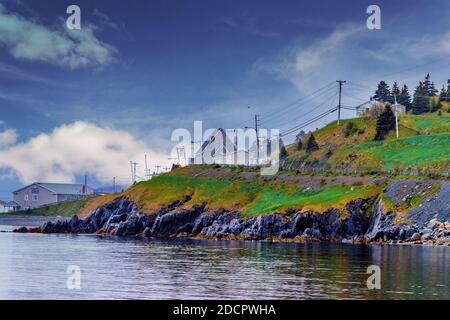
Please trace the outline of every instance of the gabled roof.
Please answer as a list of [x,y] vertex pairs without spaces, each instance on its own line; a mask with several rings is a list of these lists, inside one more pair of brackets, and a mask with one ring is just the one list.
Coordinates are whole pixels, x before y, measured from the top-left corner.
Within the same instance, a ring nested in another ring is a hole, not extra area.
[[10,207],[20,207],[20,206],[17,202],[13,201],[10,201],[6,203],[5,206]]
[[[38,182],[31,184],[15,191],[14,192],[14,193],[22,190],[31,186],[36,185],[40,186],[56,194],[82,195],[83,193],[83,184],[74,184],[52,183],[45,183]],[[86,191],[93,191],[93,189],[88,186],[88,190]]]

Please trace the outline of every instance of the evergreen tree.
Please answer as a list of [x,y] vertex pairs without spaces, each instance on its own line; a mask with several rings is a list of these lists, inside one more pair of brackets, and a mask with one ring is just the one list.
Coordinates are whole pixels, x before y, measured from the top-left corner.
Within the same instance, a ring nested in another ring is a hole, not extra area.
[[376,127],[376,133],[375,140],[384,140],[385,136],[389,133],[389,131],[395,128],[395,116],[391,108],[392,107],[388,105],[380,115],[377,120]]
[[450,79],[448,79],[447,84],[447,102],[450,102]]
[[385,81],[380,81],[380,82],[377,87],[377,91],[376,89],[375,94],[373,97],[374,100],[382,102],[389,102],[392,100],[392,96],[391,96],[389,87],[386,83]]
[[296,139],[295,137],[296,141],[298,141],[303,140],[306,135],[306,133],[302,130],[296,135]]
[[287,158],[288,157],[288,153],[284,145],[283,145],[280,150],[280,158],[283,159]]
[[397,100],[399,104],[401,104],[405,106],[406,107],[406,111],[409,111],[411,108],[411,98],[408,88],[405,83],[404,85]]
[[306,152],[310,153],[311,152],[315,151],[319,149],[319,147],[317,143],[313,134],[311,134],[308,139],[306,145]]
[[426,90],[426,88],[422,82],[419,82],[419,84],[416,88],[412,105],[412,112],[417,115],[425,112],[429,112],[430,111],[429,104],[429,98],[427,97],[428,93]]
[[392,102],[393,103],[395,99],[393,98],[396,97],[398,103],[399,99],[400,93],[400,90],[398,86],[397,82],[393,82],[395,83],[393,84],[391,92]]
[[447,97],[447,91],[444,85],[443,85],[441,89],[439,97],[439,101],[446,101]]
[[297,146],[297,150],[299,151],[303,149],[303,145],[301,140],[298,140]]
[[435,89],[434,82],[431,82],[430,78],[430,74],[427,74],[426,78],[425,76],[425,80],[423,83],[424,89],[426,93],[426,95],[431,97],[436,95],[439,92]]

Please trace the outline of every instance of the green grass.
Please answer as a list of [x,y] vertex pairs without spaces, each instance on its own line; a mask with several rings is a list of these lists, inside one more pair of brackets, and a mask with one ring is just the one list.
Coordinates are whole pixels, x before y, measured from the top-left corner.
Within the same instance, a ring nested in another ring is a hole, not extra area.
[[309,190],[299,187],[295,192],[291,193],[284,191],[273,191],[269,189],[265,189],[254,202],[250,204],[244,212],[244,216],[248,216],[282,211],[290,208],[294,209],[311,210],[322,212],[332,208],[342,209],[349,201],[360,198],[367,198],[371,197],[379,192],[379,187],[372,185],[367,186],[334,186],[325,188],[318,190]]
[[28,216],[65,216],[69,217],[79,213],[79,212],[84,206],[89,199],[79,199],[81,200],[72,201],[48,206],[34,209],[17,211],[15,212],[8,212],[7,215]]
[[[387,135],[385,141],[379,142],[374,142],[376,120],[367,118],[358,118],[342,120],[340,125],[335,121],[314,132],[317,141],[320,147],[318,151],[309,154],[302,150],[298,151],[295,144],[288,146],[289,158],[299,162],[311,163],[318,162],[324,170],[333,172],[354,174],[371,172],[421,175],[448,176],[450,167],[450,156],[448,150],[450,150],[450,114],[443,111],[440,117],[436,112],[417,115],[406,114],[400,116],[399,132],[401,138],[397,140],[394,129]],[[350,134],[345,134],[345,129],[351,121],[354,129]],[[328,153],[333,155],[328,159],[325,155]]]
[[277,212],[281,212],[289,208],[311,210],[322,212],[332,208],[343,208],[349,201],[360,198],[368,198],[380,193],[383,186],[371,184],[366,186],[356,186],[344,185],[324,187],[318,190],[307,189],[295,183],[287,183],[280,181],[265,181],[259,178],[250,179],[236,178],[195,177],[172,173],[156,177],[151,180],[137,184],[125,192],[128,197],[138,204],[142,212],[149,214],[180,199],[189,194],[193,198],[183,206],[187,207],[206,202],[209,209],[213,210],[221,208],[229,210],[237,210],[248,216]]
[[344,162],[352,155],[356,160],[353,165],[361,168],[366,167],[386,171],[390,171],[396,169],[405,169],[409,168],[414,169],[421,168],[425,171],[436,172],[448,171],[450,163],[450,156],[449,152],[450,142],[450,134],[437,134],[426,136],[415,136],[397,140],[393,140],[385,142],[369,142],[354,146],[343,148],[336,153],[330,160],[335,162],[335,164]]
[[435,112],[431,114],[413,115],[407,115],[400,117],[400,124],[417,132],[420,134],[431,134],[446,133],[450,133],[450,117],[444,112],[442,116],[438,116]]

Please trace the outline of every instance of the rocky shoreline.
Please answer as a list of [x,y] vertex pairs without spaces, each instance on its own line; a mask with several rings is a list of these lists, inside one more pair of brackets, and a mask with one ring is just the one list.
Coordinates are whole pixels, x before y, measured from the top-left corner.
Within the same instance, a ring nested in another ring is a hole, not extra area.
[[300,212],[295,210],[253,217],[242,217],[240,212],[223,210],[210,211],[205,203],[187,209],[183,206],[191,197],[186,197],[150,215],[144,215],[140,213],[137,205],[124,196],[96,209],[87,219],[79,219],[76,215],[67,221],[47,222],[42,227],[34,228],[21,227],[13,232],[55,233],[96,234],[123,236],[137,236],[145,238],[190,237],[209,239],[265,240],[295,242],[308,242],[312,241],[354,243],[374,243],[450,245],[450,222],[431,219],[426,225],[395,223],[395,213],[384,212],[382,203],[378,200],[370,199],[359,199],[348,203],[345,208],[345,213],[335,209],[320,213],[312,211]]

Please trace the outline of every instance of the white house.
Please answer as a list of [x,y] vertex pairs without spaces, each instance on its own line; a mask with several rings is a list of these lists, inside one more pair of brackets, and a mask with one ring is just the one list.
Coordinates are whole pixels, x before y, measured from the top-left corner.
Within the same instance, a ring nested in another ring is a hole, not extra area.
[[22,210],[31,209],[51,204],[80,199],[94,194],[96,192],[91,188],[84,184],[73,184],[51,183],[46,183],[36,182],[14,191],[13,194],[14,203]]
[[5,206],[6,203],[5,202],[0,200],[0,213],[3,213],[7,212]]

